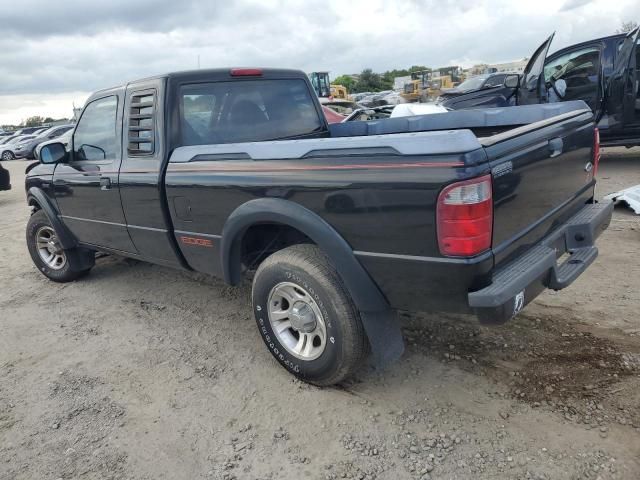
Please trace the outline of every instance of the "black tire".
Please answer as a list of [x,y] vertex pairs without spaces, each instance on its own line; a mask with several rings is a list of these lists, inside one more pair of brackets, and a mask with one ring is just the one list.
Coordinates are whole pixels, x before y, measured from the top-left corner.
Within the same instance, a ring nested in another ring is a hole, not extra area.
[[[259,331],[270,352],[283,367],[303,381],[321,386],[336,384],[353,375],[362,363],[368,352],[368,344],[358,312],[347,289],[333,266],[319,248],[314,245],[302,244],[288,247],[273,254],[261,263],[253,279],[252,298],[254,312]],[[269,318],[269,298],[272,290],[283,282],[294,284],[309,293],[322,316],[326,330],[324,349],[318,357],[310,360],[300,359],[288,351],[274,331]]]
[[53,228],[47,216],[44,211],[38,209],[30,218],[27,224],[26,233],[26,240],[29,252],[33,262],[40,272],[52,281],[64,283],[73,281],[87,274],[90,270],[90,268],[83,270],[75,271],[71,269],[71,258],[79,253],[74,249],[64,251],[65,261],[64,265],[58,269],[51,268],[41,257],[37,245],[36,237],[39,230],[44,227]]
[[10,161],[15,159],[13,152],[9,151],[4,151],[1,156],[0,158],[4,161]]

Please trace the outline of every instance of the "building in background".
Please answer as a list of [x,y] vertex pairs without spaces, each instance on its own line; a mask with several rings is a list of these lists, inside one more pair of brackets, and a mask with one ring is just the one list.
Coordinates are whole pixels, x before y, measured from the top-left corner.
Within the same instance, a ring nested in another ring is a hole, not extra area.
[[71,120],[71,123],[77,123],[82,112],[82,107],[76,107],[74,104],[73,109],[73,116]]
[[466,70],[466,76],[468,77],[476,75],[494,73],[523,73],[525,67],[528,61],[528,58],[523,58],[525,59],[510,62],[487,64],[481,64],[475,65],[469,69]]

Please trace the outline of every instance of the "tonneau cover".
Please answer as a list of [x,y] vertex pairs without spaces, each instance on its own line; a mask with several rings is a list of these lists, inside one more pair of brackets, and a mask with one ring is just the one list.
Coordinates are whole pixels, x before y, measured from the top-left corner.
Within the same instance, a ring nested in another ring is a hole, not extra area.
[[380,135],[404,132],[434,131],[456,129],[475,129],[493,127],[514,127],[529,124],[577,110],[590,110],[587,104],[583,100],[545,104],[538,104],[496,108],[461,110],[409,117],[393,118],[370,121],[354,121],[328,125],[332,137],[346,137],[376,135]]

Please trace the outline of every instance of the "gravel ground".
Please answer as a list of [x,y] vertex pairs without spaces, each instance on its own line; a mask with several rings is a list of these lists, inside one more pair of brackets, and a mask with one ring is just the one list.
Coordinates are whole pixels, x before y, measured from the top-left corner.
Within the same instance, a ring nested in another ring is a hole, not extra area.
[[[354,380],[338,388],[319,389],[297,381],[274,362],[261,341],[251,315],[249,286],[233,289],[214,279],[114,257],[102,257],[87,279],[62,286],[48,281],[33,268],[23,239],[27,214],[22,187],[25,162],[4,162],[11,172],[14,190],[0,193],[0,479],[396,479],[640,479],[640,218],[623,207],[616,209],[611,226],[599,241],[600,256],[588,272],[563,292],[543,294],[516,319],[502,327],[480,327],[473,319],[427,314],[401,316],[408,347],[403,359],[383,373],[364,369]],[[598,195],[640,183],[640,150],[606,150],[601,166]]]

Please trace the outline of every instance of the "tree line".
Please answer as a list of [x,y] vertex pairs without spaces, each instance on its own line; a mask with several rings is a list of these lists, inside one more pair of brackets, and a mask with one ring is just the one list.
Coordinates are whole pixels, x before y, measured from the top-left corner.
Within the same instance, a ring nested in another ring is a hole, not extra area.
[[331,83],[345,86],[350,93],[369,92],[375,92],[392,89],[395,77],[409,76],[413,72],[429,69],[425,66],[415,65],[407,69],[398,69],[390,70],[380,74],[375,72],[368,68],[362,71],[356,81],[352,76],[346,75],[342,75],[335,78]]
[[18,125],[2,125],[2,129],[12,128],[37,127],[42,125],[56,122],[62,120],[67,120],[65,119],[55,119],[51,117],[44,117],[35,115],[37,116],[31,116],[24,120]]

